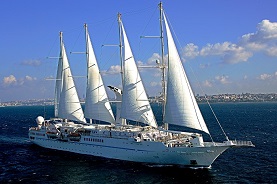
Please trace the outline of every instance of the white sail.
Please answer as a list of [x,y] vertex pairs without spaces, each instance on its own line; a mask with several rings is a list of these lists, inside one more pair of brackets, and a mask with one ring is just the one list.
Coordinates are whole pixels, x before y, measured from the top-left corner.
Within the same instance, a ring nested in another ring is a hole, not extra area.
[[61,76],[61,90],[59,99],[58,110],[58,117],[60,118],[78,121],[85,122],[86,122],[80,103],[78,96],[73,79],[70,68],[68,60],[63,42],[61,37],[61,56],[60,61],[59,61],[62,66],[62,70],[60,71],[59,71],[59,67],[57,71],[63,73],[62,74],[58,73],[58,76]]
[[198,106],[191,88],[179,55],[176,47],[169,27],[166,18],[164,14],[163,14],[166,30],[168,42],[168,70],[166,99],[165,112],[165,121],[166,123],[178,125],[200,130],[205,132],[209,134],[209,132],[206,125]]
[[87,87],[86,91],[85,112],[85,117],[91,119],[98,120],[111,123],[114,124],[115,122],[114,116],[111,108],[105,88],[103,84],[102,77],[101,77],[96,58],[94,52],[91,41],[88,32],[87,27],[85,24],[86,34],[86,41],[87,49],[86,47],[87,57]]
[[121,21],[121,26],[122,30],[124,45],[124,51],[123,74],[123,91],[122,100],[121,117],[127,119],[144,123],[154,127],[157,127],[156,119],[155,118],[152,109],[150,105],[139,73],[132,53],[126,34],[123,25]]

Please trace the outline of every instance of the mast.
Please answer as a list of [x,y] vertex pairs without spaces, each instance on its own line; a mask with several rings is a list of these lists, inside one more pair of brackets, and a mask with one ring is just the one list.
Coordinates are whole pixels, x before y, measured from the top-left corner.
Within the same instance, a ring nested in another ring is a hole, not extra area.
[[117,113],[119,113],[120,113],[119,115],[117,114],[117,115],[119,118],[120,119],[116,118],[118,121],[118,122],[121,122],[121,125],[126,125],[126,120],[125,118],[121,118],[121,110],[122,101],[123,87],[123,78],[124,80],[123,75],[123,54],[122,47],[123,49],[122,36],[122,26],[121,13],[118,12],[117,16],[118,20],[119,34],[119,40],[120,56],[120,60],[121,72],[120,70],[121,76],[121,81],[122,87],[121,94],[122,95],[118,94],[119,96],[115,95],[118,97],[116,98],[121,100],[121,104],[117,103]]
[[166,69],[164,57],[164,44],[163,27],[163,9],[162,2],[159,3],[160,13],[160,32],[161,48],[161,54],[162,64],[160,68],[161,68],[162,72],[162,95],[163,107],[162,111],[163,117],[163,121],[164,127],[167,131],[168,129],[168,123],[166,123],[164,122],[165,110],[166,94],[166,84],[165,79],[166,73]]
[[[88,42],[88,28],[86,22],[84,25],[85,30],[85,34],[86,48],[86,58],[89,58]],[[87,77],[86,75],[87,81],[87,88],[89,84],[89,79],[88,75],[89,71],[89,62],[87,62]],[[91,124],[92,124],[92,120],[90,117],[89,122]]]
[[[122,49],[123,45],[122,40],[122,31],[121,24],[122,22],[121,17],[121,13],[118,13],[117,15],[118,19],[119,31],[119,40],[120,44],[119,42],[120,52],[120,57],[121,73],[121,81],[123,85],[123,54]],[[122,90],[123,92],[123,89]]]
[[59,112],[58,113],[59,106],[60,96],[61,92],[62,76],[62,71],[61,73],[62,67],[62,62],[63,56],[62,49],[63,37],[62,39],[63,33],[61,32],[59,32],[60,44],[60,53],[59,57],[58,66],[56,77],[55,92],[54,107],[55,111],[54,114],[55,112],[55,116],[57,119]]

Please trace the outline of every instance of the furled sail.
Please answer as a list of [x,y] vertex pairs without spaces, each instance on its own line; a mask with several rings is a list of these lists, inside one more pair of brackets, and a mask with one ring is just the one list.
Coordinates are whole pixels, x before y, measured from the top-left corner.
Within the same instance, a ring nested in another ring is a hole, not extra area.
[[86,91],[85,112],[85,117],[91,119],[98,120],[111,123],[114,124],[115,122],[114,116],[112,110],[110,103],[108,100],[107,94],[101,77],[97,62],[92,45],[89,34],[88,35],[87,25],[85,25],[86,35],[86,41],[87,69],[87,87]]
[[178,125],[200,130],[205,132],[209,134],[209,132],[206,125],[198,106],[191,88],[179,55],[175,44],[168,24],[164,13],[163,12],[164,21],[166,29],[168,45],[168,62],[167,85],[166,97],[165,112],[165,121],[166,123]]
[[121,25],[124,45],[124,50],[123,73],[123,93],[122,98],[121,117],[127,119],[144,123],[149,125],[153,127],[157,127],[156,119],[155,118],[143,85],[142,81],[135,62],[124,28],[121,21]]
[[[60,40],[61,48],[61,56],[59,62],[59,66],[63,66],[61,68],[61,70],[58,66],[58,72],[62,72],[61,73],[57,73],[57,78],[60,77],[62,78],[57,80],[57,81],[61,80],[61,82],[57,84],[62,86],[61,87],[61,89],[59,98],[58,111],[58,117],[60,118],[78,121],[82,122],[86,122],[80,103],[71,72],[69,64],[64,45],[62,38],[62,34],[60,34],[61,38]],[[57,91],[59,90],[58,88]]]

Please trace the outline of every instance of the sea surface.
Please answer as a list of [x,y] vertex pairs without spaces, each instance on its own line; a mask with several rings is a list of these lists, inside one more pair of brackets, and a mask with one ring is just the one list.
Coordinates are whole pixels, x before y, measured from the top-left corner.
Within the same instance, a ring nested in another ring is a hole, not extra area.
[[[42,148],[32,144],[28,140],[28,128],[36,125],[35,119],[39,114],[49,118],[53,115],[53,107],[45,106],[0,107],[0,145],[1,149],[0,154],[0,183],[90,183],[128,183],[132,184],[181,183],[252,183],[277,183],[277,103],[216,103],[211,105],[227,135],[230,139],[243,140],[250,140],[255,144],[256,148],[236,148],[230,149],[223,153],[213,164],[210,168],[196,169],[173,166],[152,165],[107,159],[58,151]],[[215,141],[224,141],[224,135],[221,131],[212,113],[209,109],[208,105],[200,104],[200,108],[202,112],[212,136]],[[153,109],[159,117],[160,106],[153,106]]]

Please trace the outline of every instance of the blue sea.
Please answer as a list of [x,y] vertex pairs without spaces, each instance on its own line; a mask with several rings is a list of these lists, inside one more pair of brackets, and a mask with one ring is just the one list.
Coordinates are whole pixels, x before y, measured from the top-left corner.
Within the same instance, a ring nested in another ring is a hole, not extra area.
[[[230,149],[223,153],[213,164],[211,168],[199,169],[195,169],[172,166],[152,165],[135,163],[101,158],[58,151],[42,148],[32,144],[28,140],[28,128],[36,125],[35,119],[39,114],[49,118],[53,115],[53,107],[49,106],[38,106],[0,107],[0,144],[1,148],[0,157],[0,183],[111,183],[115,184],[120,183],[142,184],[171,183],[267,183],[277,183],[277,103],[217,103],[211,104],[220,122],[229,138],[239,140],[250,140],[257,146],[253,148],[236,148]],[[224,136],[211,112],[207,104],[200,104],[200,108],[202,112],[212,136],[215,141],[224,141]],[[160,106],[153,106],[153,109],[159,117]]]

